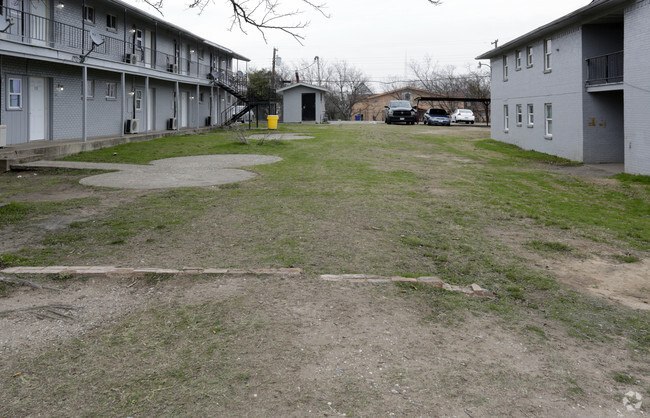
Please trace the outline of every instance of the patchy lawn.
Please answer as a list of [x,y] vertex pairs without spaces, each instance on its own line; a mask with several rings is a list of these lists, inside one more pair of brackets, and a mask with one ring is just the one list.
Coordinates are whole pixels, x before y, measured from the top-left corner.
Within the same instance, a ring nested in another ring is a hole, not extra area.
[[[649,320],[650,187],[644,177],[595,178],[577,175],[571,162],[485,140],[490,131],[480,128],[367,125],[280,126],[282,132],[306,133],[316,138],[249,145],[236,144],[227,133],[171,138],[131,144],[70,157],[76,160],[143,164],[156,159],[186,155],[249,153],[281,156],[282,162],[249,168],[260,175],[251,181],[216,187],[145,191],[92,188],[77,183],[90,173],[65,170],[0,174],[0,200],[11,203],[0,207],[0,266],[35,265],[115,265],[129,267],[301,267],[303,278],[209,277],[137,280],[46,278],[45,283],[63,288],[62,292],[28,289],[0,283],[0,298],[12,306],[22,303],[75,307],[59,319],[39,319],[29,310],[0,314],[0,342],[7,354],[0,368],[7,389],[0,392],[1,415],[51,414],[58,415],[310,415],[466,415],[608,416],[624,410],[623,395],[631,390],[650,397]],[[317,275],[342,273],[438,277],[451,284],[477,283],[499,295],[497,300],[468,299],[461,295],[419,286],[322,282]]]

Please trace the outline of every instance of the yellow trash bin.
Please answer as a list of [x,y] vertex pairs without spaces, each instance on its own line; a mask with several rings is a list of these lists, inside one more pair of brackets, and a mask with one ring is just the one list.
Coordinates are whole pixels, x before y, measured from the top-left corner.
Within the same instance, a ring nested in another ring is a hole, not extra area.
[[279,116],[275,115],[268,115],[267,117],[268,125],[268,129],[271,130],[276,130],[278,126],[278,122]]

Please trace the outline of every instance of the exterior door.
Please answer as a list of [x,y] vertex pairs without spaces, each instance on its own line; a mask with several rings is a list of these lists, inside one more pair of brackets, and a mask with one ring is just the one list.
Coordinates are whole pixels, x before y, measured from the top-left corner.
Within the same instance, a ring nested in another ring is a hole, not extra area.
[[46,111],[46,79],[39,77],[29,77],[29,103],[28,107],[29,111],[29,141],[46,139],[47,112]]
[[148,30],[145,30],[145,35],[144,46],[145,50],[144,57],[145,66],[148,67],[152,67],[153,63],[153,61],[152,32]]
[[147,108],[147,130],[150,131],[155,130],[155,121],[154,117],[155,113],[155,88],[149,88],[148,93],[146,104]]
[[189,118],[188,119],[189,106],[188,102],[189,100],[188,93],[184,91],[185,92],[181,92],[181,118],[180,123],[181,121],[180,127],[187,127]]
[[31,43],[37,45],[46,46],[48,39],[48,10],[46,2],[43,0],[30,1],[30,7],[31,15],[29,15],[29,30]]
[[302,121],[316,121],[316,93],[302,93]]

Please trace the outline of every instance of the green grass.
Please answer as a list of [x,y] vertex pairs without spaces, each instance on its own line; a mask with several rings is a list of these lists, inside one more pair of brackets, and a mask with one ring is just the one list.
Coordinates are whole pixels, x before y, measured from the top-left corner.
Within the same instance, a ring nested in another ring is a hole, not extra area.
[[[263,146],[235,144],[228,132],[164,138],[79,154],[69,160],[145,164],[156,159],[191,155],[237,153],[279,155],[283,161],[249,168],[260,175],[254,180],[217,188],[191,188],[143,193],[86,221],[75,222],[63,229],[47,232],[35,244],[1,256],[5,265],[56,264],[62,259],[87,263],[141,262],[140,253],[165,262],[161,267],[192,265],[211,267],[303,267],[309,274],[332,273],[364,273],[413,277],[435,274],[449,284],[466,285],[476,282],[500,295],[494,301],[469,301],[443,292],[440,299],[433,290],[405,289],[425,293],[440,311],[489,313],[517,322],[524,307],[565,325],[568,334],[585,340],[602,341],[624,334],[635,347],[648,350],[646,314],[625,311],[561,289],[549,272],[526,263],[510,246],[485,232],[491,229],[527,231],[531,228],[609,245],[620,253],[633,247],[641,257],[650,249],[650,190],[636,178],[604,183],[548,170],[548,164],[570,167],[576,163],[482,138],[486,132],[474,131],[473,137],[426,134],[418,127],[358,125],[281,125],[280,132],[300,132],[316,137],[308,140],[269,142]],[[61,212],[77,204],[72,199],[48,208],[48,204],[14,203],[3,208],[15,218],[4,223],[24,224],[38,216]],[[556,240],[529,240],[521,243],[543,255],[574,253],[573,247]]]

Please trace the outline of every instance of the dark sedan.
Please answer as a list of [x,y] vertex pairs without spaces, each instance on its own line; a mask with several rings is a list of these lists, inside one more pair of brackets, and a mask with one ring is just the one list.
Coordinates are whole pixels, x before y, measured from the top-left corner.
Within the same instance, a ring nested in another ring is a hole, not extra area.
[[441,109],[430,108],[424,115],[423,119],[423,123],[430,125],[437,125],[450,126],[450,118],[445,110]]

